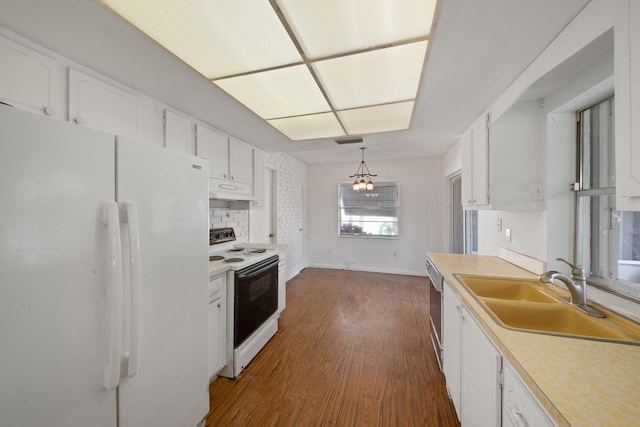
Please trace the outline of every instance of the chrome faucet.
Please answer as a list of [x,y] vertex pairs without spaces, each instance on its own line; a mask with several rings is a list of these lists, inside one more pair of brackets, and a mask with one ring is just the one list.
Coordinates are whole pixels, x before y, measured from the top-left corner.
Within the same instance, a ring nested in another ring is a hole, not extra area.
[[605,317],[605,315],[588,305],[587,295],[586,280],[585,274],[583,269],[570,263],[562,258],[556,258],[557,260],[565,263],[571,267],[571,278],[557,271],[548,271],[538,276],[540,281],[551,284],[556,279],[560,280],[568,289],[571,295],[570,304],[584,312],[592,316],[599,317]]

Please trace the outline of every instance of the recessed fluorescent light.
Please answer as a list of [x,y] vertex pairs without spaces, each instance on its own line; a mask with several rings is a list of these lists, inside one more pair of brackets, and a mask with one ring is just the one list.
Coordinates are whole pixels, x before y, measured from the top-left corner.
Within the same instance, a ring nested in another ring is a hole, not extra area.
[[294,117],[280,119],[268,120],[269,125],[270,124],[293,140],[305,140],[323,138],[329,138],[346,135],[344,131],[333,113],[318,114]]
[[307,1],[293,0],[277,0],[277,3],[290,25],[308,58],[312,59],[383,46],[388,46],[399,42],[429,37],[437,0],[400,0],[386,1],[356,0],[352,1],[340,0]]
[[181,0],[132,1],[128,0],[98,0],[116,13],[163,46],[292,140],[313,139],[405,129],[409,127],[424,65],[437,0],[396,0],[392,1],[344,0],[303,1],[295,0]]
[[399,103],[347,110],[338,112],[339,117],[349,134],[365,134],[408,129],[410,125],[411,116],[414,105],[413,101]]
[[135,1],[129,0],[100,0],[100,1],[203,75],[210,79],[287,64],[300,63],[302,59],[286,30],[281,24],[277,15],[268,1],[230,1],[218,0],[208,1],[186,0],[177,1],[171,0]]
[[383,49],[316,62],[312,64],[328,94],[334,107],[338,110],[408,100],[416,97],[422,71],[427,41],[415,43]]
[[265,120],[323,112],[329,112],[331,108],[305,65],[298,65],[290,67],[255,73],[215,81],[213,82]]

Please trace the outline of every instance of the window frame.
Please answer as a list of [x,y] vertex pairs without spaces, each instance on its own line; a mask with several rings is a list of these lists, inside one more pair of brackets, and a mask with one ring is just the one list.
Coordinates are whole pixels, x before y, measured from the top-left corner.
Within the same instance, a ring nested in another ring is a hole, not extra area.
[[[598,213],[598,222],[609,221],[609,230],[614,230],[616,245],[606,244],[606,253],[602,253],[600,244],[594,250],[594,243],[590,237],[593,233],[593,216],[589,212],[589,221],[583,221],[582,215],[584,211],[580,203],[588,203],[588,210],[592,213],[594,204],[599,206],[603,197],[614,200],[605,202],[609,205],[609,216],[620,213],[615,205],[615,163],[607,167],[607,173],[613,174],[613,185],[609,182],[602,186],[592,187],[592,182],[586,182],[588,177],[584,162],[584,156],[587,149],[583,141],[583,130],[582,117],[584,112],[609,101],[611,102],[611,119],[609,124],[612,136],[606,144],[614,144],[606,149],[611,150],[607,155],[615,154],[615,132],[614,128],[615,110],[615,98],[613,94],[575,112],[576,114],[576,182],[578,188],[574,190],[575,195],[574,202],[574,262],[586,270],[588,284],[608,292],[636,302],[640,302],[639,292],[640,284],[619,278],[617,267],[620,261],[619,247],[620,230],[618,224],[611,224],[613,218],[607,218]],[[606,259],[607,274],[616,278],[595,276],[591,276],[592,266],[591,260],[593,252],[597,252],[597,269],[602,270],[604,256]],[[585,256],[590,266],[584,267]],[[611,259],[615,259],[616,266],[612,267]]]
[[[339,238],[353,238],[376,239],[380,239],[395,240],[400,239],[400,184],[398,180],[386,180],[382,181],[377,181],[375,185],[378,187],[387,184],[395,184],[397,197],[396,198],[396,222],[397,233],[393,235],[347,233],[342,233],[342,225],[343,221],[341,201],[341,188],[352,188],[354,182],[342,182],[338,184],[337,189],[337,233]],[[373,191],[375,193],[375,187]]]

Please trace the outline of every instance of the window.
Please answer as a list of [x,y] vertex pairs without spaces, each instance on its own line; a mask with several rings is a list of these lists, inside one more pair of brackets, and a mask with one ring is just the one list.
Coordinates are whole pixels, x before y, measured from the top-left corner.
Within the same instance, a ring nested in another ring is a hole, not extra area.
[[467,254],[478,254],[478,210],[464,210],[464,222],[465,220],[464,231],[465,238],[464,253]]
[[589,282],[640,301],[640,212],[617,212],[615,202],[614,103],[612,98],[579,112],[578,149],[579,156],[578,169],[579,190],[577,194],[576,245],[576,261],[590,276]]
[[339,185],[338,193],[339,199],[339,236],[376,237],[398,238],[398,183],[394,181],[378,181],[373,191],[353,191],[352,183],[344,183]]

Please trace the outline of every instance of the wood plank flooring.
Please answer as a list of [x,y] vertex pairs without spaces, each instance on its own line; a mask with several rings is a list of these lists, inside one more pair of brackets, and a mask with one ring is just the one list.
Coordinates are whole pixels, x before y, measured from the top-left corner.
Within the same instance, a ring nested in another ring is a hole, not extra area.
[[443,375],[439,370],[429,336],[429,281],[422,277],[308,268],[287,283],[287,307],[281,317],[278,332],[249,365],[236,379],[219,378],[210,384],[210,410],[205,426],[460,426],[446,392]]

